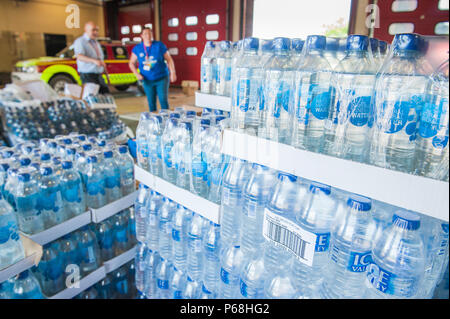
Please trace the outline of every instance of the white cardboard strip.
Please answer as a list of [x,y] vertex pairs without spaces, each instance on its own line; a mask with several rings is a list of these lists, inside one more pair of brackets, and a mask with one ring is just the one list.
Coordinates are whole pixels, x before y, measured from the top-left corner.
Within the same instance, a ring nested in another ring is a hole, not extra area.
[[80,293],[89,288],[104,278],[105,278],[106,274],[105,268],[106,267],[102,266],[83,278],[78,282],[79,286],[77,287],[69,287],[53,296],[48,299],[70,299],[76,296]]
[[136,191],[118,200],[104,206],[98,209],[91,208],[92,216],[92,220],[94,223],[98,223],[110,217],[123,210],[132,206],[137,196],[137,191]]
[[327,184],[340,189],[372,198],[396,206],[414,211],[443,220],[449,221],[449,183],[395,171],[352,161],[337,158],[317,153],[297,149],[289,145],[282,144],[229,130],[225,130],[223,136],[222,153],[267,166],[277,170],[293,174],[311,180]]
[[131,260],[134,259],[136,252],[136,246],[129,250],[113,258],[108,261],[104,262],[104,265],[106,273],[112,272]]
[[199,107],[204,107],[213,109],[217,109],[229,112],[231,111],[231,99],[230,97],[208,94],[197,91],[195,93],[195,105]]
[[0,270],[0,283],[1,283],[18,274],[34,266],[34,265],[36,254],[31,254],[33,255],[28,256],[20,261],[2,270]]
[[35,242],[41,245],[44,245],[57,239],[78,229],[84,226],[89,224],[91,221],[91,212],[87,211],[60,224],[54,226],[46,230],[36,234],[32,235],[23,234]]
[[178,203],[212,221],[217,224],[219,224],[219,205],[194,194],[189,191],[174,185],[158,177],[153,175],[139,167],[135,164],[135,173],[136,179],[159,193],[173,200]]

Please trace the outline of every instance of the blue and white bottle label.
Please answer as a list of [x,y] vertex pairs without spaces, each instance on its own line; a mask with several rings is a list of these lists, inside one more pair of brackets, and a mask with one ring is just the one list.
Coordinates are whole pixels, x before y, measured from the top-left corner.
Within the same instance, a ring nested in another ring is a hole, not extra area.
[[257,299],[261,298],[262,294],[262,289],[257,289],[249,287],[241,278],[240,281],[240,292],[243,297],[251,299]]
[[16,241],[20,240],[19,239],[18,229],[16,224],[14,222],[10,221],[4,226],[0,227],[0,245],[5,243],[9,241],[10,239]]
[[169,281],[167,280],[157,279],[157,284],[158,288],[166,290],[169,288]]
[[350,257],[349,262],[346,269],[352,272],[365,272],[372,261],[371,255],[371,251],[360,253],[362,252],[350,252]]

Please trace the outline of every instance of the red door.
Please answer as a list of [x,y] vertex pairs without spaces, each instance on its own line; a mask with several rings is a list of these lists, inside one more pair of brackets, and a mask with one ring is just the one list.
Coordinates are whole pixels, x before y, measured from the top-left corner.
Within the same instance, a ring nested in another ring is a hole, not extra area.
[[193,80],[198,82],[200,78],[200,61],[206,41],[210,40],[217,41],[228,39],[227,30],[227,14],[228,0],[197,0],[193,1],[179,0],[165,0],[161,2],[161,15],[160,19],[161,31],[161,40],[168,48],[174,60],[177,73],[177,81],[174,85],[180,85],[182,80]]
[[148,3],[119,7],[117,19],[119,32],[119,39],[121,40],[125,39],[126,40],[131,41],[135,40],[140,41],[140,37],[141,29],[145,26],[151,24],[152,29],[154,26],[154,19],[153,2],[149,1]]

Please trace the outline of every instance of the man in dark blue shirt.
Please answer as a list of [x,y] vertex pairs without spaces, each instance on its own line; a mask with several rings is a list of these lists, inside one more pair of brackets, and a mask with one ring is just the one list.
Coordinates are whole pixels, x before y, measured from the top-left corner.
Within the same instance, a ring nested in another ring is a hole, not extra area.
[[[150,112],[156,111],[156,96],[157,94],[162,109],[168,109],[168,100],[169,78],[170,75],[170,82],[176,82],[176,74],[173,60],[165,45],[159,41],[154,41],[151,29],[146,27],[141,34],[142,42],[133,48],[131,57],[129,62],[129,66],[131,70],[136,76],[138,80],[142,80],[145,93],[147,97]],[[137,63],[139,72],[136,67]]]

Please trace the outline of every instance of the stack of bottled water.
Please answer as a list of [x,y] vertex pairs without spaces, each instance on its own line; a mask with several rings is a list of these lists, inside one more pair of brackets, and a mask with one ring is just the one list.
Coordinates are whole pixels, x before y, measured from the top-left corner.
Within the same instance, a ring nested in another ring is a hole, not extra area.
[[448,263],[448,223],[391,206],[360,195],[348,193],[317,182],[302,179],[290,174],[278,172],[258,164],[251,164],[239,159],[231,159],[224,174],[221,196],[220,226],[210,222],[143,185],[139,189],[139,195],[135,204],[137,238],[140,242],[136,259],[136,288],[148,298],[433,298],[435,287],[443,280]]
[[[126,146],[120,146],[80,134],[71,134],[67,136],[58,136],[54,139],[41,139],[38,146],[34,143],[20,143],[11,148],[0,148],[0,162],[1,188],[3,197],[15,210],[19,229],[26,234],[34,234],[61,223],[86,211],[87,207],[92,208],[99,208],[105,205],[133,192],[135,188],[134,175],[134,163]],[[0,226],[8,225],[12,220],[6,220]],[[13,230],[14,226],[7,227]]]
[[221,152],[221,133],[228,125],[227,113],[219,110],[204,109],[201,116],[197,116],[195,112],[178,108],[169,113],[163,112],[159,114],[142,113],[136,133],[137,151],[137,161],[138,165],[149,172],[193,193],[217,203],[220,201],[220,187],[226,161]]
[[[121,120],[113,107],[108,108],[94,109],[86,107],[83,101],[79,101],[68,99],[59,99],[54,101],[38,103],[34,101],[21,103],[11,102],[3,102],[3,106],[0,100],[0,105],[4,112],[6,129],[13,141],[18,142],[32,140],[36,141],[42,138],[53,138],[57,135],[66,135],[74,131],[84,134],[93,135],[112,140],[121,138],[125,134],[126,126]],[[93,101],[90,98],[88,105]]]
[[[424,57],[427,49],[426,38],[416,34],[397,34],[388,53],[386,42],[360,35],[350,35],[345,39],[329,38],[318,35],[309,35],[304,42],[299,39],[277,38],[270,40],[247,38],[235,43],[231,55],[231,128],[237,131],[291,145],[298,148],[391,169],[441,180],[448,181],[448,60],[433,72]],[[202,92],[214,93],[210,88],[215,86],[213,72],[223,59],[223,54],[214,49],[214,43],[207,43],[202,60]]]
[[[1,284],[0,295],[6,299],[33,299],[53,296],[92,272],[97,269],[105,262],[125,252],[134,247],[136,242],[135,233],[134,215],[131,209],[127,209],[98,224],[91,224],[64,236],[57,240],[43,246],[43,254],[39,264],[31,269],[31,274],[27,271],[21,274],[17,278]],[[131,289],[128,282],[125,296],[119,296],[116,298],[129,298]],[[121,269],[119,277],[123,275],[125,269]],[[119,288],[113,292],[120,294]]]
[[203,93],[220,95],[225,96],[231,96],[231,73],[233,50],[232,45],[230,41],[223,41],[216,43],[208,41],[205,46],[204,52],[201,58],[201,72],[200,91]]

